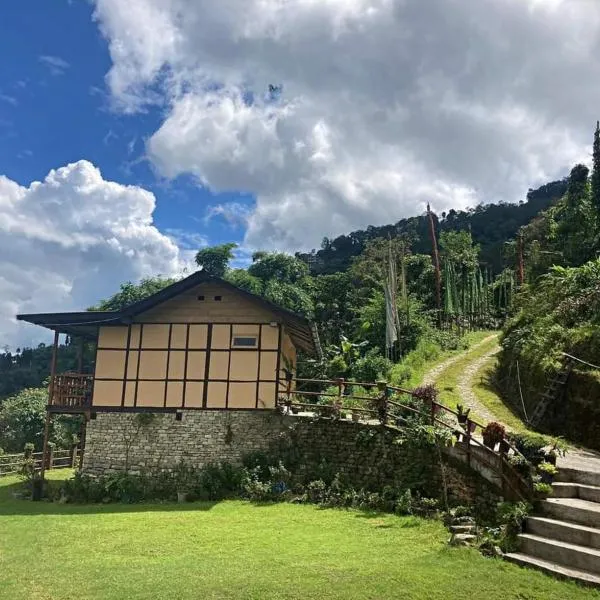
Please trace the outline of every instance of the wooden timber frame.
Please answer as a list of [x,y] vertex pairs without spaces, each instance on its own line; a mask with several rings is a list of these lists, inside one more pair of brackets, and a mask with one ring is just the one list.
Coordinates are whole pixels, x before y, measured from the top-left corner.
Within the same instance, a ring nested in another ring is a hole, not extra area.
[[[48,390],[48,402],[45,420],[41,461],[40,466],[40,475],[43,481],[49,460],[49,440],[50,430],[52,423],[52,417],[55,412],[65,412],[79,414],[83,412],[84,418],[80,433],[80,443],[81,451],[79,455],[79,469],[83,464],[83,458],[85,443],[85,436],[86,424],[90,417],[90,410],[68,410],[58,411],[52,410],[52,400],[54,396],[56,383],[58,374],[57,373],[58,354],[60,334],[59,330],[54,330],[54,337],[51,356],[49,385]],[[84,338],[79,338],[77,345],[77,368],[79,374],[83,369],[83,360]]]

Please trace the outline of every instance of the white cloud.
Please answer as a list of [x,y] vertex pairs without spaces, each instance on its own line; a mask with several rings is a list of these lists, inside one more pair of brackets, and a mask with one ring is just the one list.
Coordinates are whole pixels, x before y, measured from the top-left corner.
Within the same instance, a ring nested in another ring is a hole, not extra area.
[[[96,18],[108,41],[113,65],[106,78],[114,100],[124,111],[137,111],[150,102],[163,105],[165,120],[148,142],[147,153],[162,175],[173,178],[187,172],[213,191],[235,190],[255,194],[258,203],[248,222],[247,245],[296,249],[316,246],[322,237],[419,213],[429,200],[437,211],[484,201],[519,200],[529,187],[566,173],[574,161],[586,157],[600,102],[600,3],[587,0],[427,0],[222,0],[96,0]],[[269,84],[284,85],[280,98],[268,97]]]
[[127,186],[104,180],[99,170],[87,161],[79,161],[49,173],[43,182],[32,182],[28,188],[0,175],[0,345],[16,346],[39,341],[44,336],[42,328],[15,322],[15,315],[19,313],[82,310],[117,291],[122,282],[159,274],[169,276],[182,273],[185,263],[179,249],[174,241],[157,230],[152,221],[155,199],[152,193],[135,186]]
[[50,71],[51,75],[58,76],[63,75],[70,66],[68,62],[60,57],[51,55],[40,55],[39,59]]
[[205,225],[215,218],[222,218],[233,228],[246,227],[253,212],[253,207],[248,205],[237,202],[229,202],[225,203],[212,205],[207,208],[205,216],[203,220]]

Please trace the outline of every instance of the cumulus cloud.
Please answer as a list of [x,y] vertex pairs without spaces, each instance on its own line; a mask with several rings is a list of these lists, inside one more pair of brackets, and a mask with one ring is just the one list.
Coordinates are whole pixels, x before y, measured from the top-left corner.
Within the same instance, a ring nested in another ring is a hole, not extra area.
[[[188,172],[213,191],[242,191],[256,195],[256,208],[248,220],[247,245],[292,248],[315,246],[323,236],[419,213],[429,200],[437,211],[471,205],[480,201],[519,200],[529,187],[566,173],[572,162],[586,157],[600,99],[600,3],[589,0],[302,0],[129,0],[96,0],[96,18],[108,42],[113,65],[106,77],[114,100],[123,110],[136,111],[153,102],[164,106],[165,120],[148,142],[148,154],[162,174],[170,178]],[[280,95],[269,94],[269,84],[284,86]]]
[[185,266],[176,243],[156,229],[152,221],[155,199],[152,193],[136,186],[127,186],[104,180],[99,170],[87,161],[80,161],[50,172],[43,182],[33,182],[26,188],[0,175],[0,343],[11,347],[34,343],[43,338],[43,332],[40,328],[14,321],[17,313],[83,310],[115,292],[122,282],[159,274],[167,276],[180,274]]

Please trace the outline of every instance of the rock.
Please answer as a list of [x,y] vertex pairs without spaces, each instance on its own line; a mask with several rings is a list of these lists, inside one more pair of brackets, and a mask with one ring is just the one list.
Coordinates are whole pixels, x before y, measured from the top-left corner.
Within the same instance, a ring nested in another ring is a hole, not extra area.
[[472,534],[462,533],[457,534],[453,534],[449,540],[449,544],[453,546],[468,546],[475,542],[478,537]]

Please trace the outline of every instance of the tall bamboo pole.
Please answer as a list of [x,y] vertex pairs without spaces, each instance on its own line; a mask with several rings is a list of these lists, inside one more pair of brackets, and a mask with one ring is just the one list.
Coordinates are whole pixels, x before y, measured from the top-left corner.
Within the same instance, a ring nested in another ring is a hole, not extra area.
[[429,202],[427,205],[427,212],[429,221],[432,244],[436,283],[436,300],[438,315],[438,325],[441,326],[441,277],[439,255],[438,247],[433,218],[433,215],[430,208]]
[[524,283],[524,260],[523,237],[523,232],[519,230],[518,239],[518,274],[519,286],[522,286]]
[[[57,358],[57,354],[59,338],[59,332],[55,331],[52,353],[50,369],[49,396],[48,404],[49,406],[53,403],[54,389],[54,383],[56,372]],[[47,409],[45,423],[42,453],[41,476],[43,482],[46,466],[50,421],[50,412],[48,407]]]

